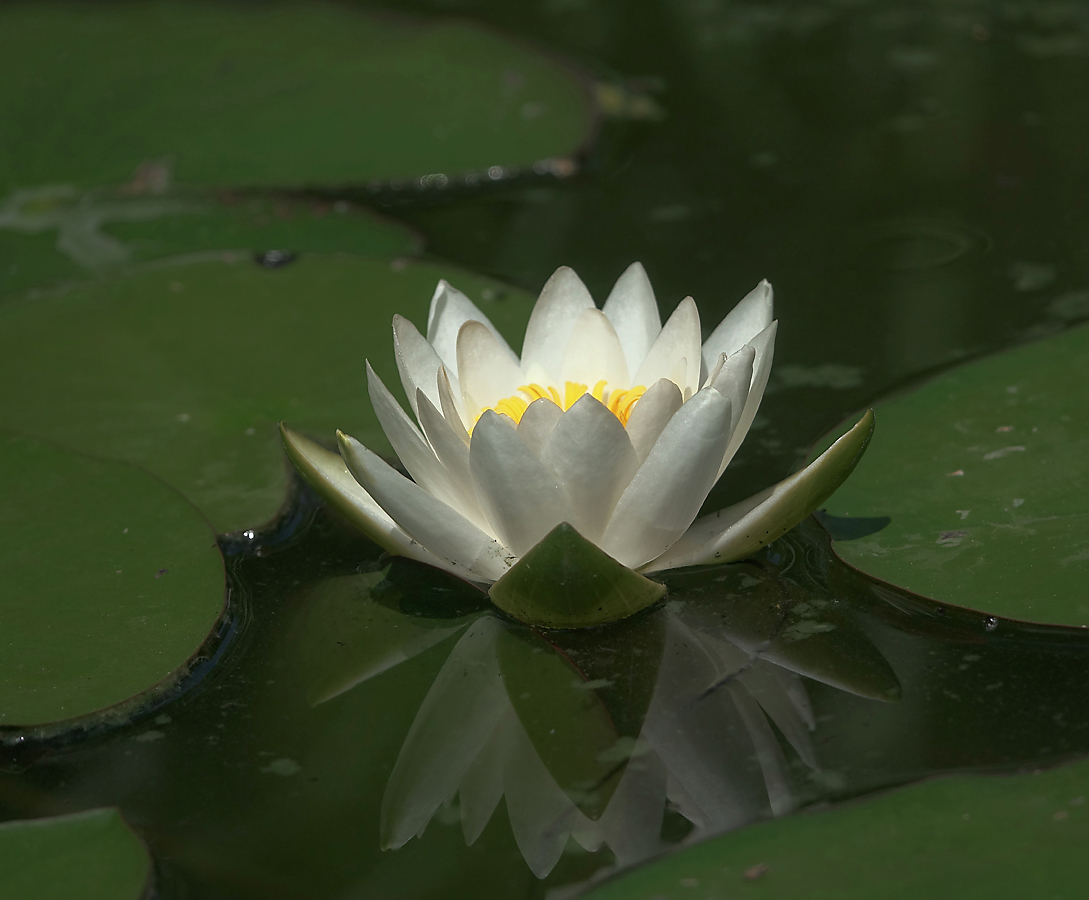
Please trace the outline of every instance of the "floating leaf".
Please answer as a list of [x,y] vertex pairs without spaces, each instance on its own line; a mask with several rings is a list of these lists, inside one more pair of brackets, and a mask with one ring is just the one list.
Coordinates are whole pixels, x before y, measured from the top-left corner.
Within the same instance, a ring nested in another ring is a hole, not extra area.
[[938,600],[1022,620],[1061,624],[1089,624],[1089,603],[1082,588],[1089,573],[1089,428],[1083,412],[1089,403],[1089,330],[1083,328],[955,369],[916,390],[879,406],[880,429],[865,460],[826,505],[834,516],[890,517],[888,526],[871,535],[833,544],[840,557],[868,574]]
[[648,607],[665,593],[665,588],[622,565],[583,537],[569,524],[562,522],[489,589],[492,600],[499,608],[526,623],[553,628],[574,628],[596,625],[624,618]]
[[337,427],[345,428],[379,452],[391,452],[365,395],[365,358],[390,379],[396,371],[390,322],[398,312],[423,326],[434,285],[444,276],[480,303],[500,329],[512,334],[523,329],[531,305],[528,297],[491,281],[446,267],[358,258],[306,256],[281,269],[263,269],[248,256],[193,262],[158,263],[128,277],[74,288],[58,295],[19,299],[0,304],[0,422],[88,452],[139,463],[185,494],[224,532],[263,525],[284,501],[289,477],[276,423],[286,419],[294,428],[331,441]]
[[423,26],[332,4],[279,4],[270,8],[181,2],[68,4],[34,2],[6,4],[0,10],[0,55],[5,61],[5,77],[0,87],[0,116],[11,139],[0,149],[0,189],[62,183],[85,187],[128,182],[142,162],[168,160],[178,182],[222,186],[295,186],[360,184],[375,179],[430,177],[436,188],[465,172],[527,165],[574,152],[586,138],[592,119],[589,96],[575,75],[544,56],[480,28],[455,22]]
[[138,900],[144,897],[152,873],[150,856],[143,844],[127,825],[116,809],[96,809],[58,817],[11,821],[0,824],[0,896],[28,900]]
[[157,686],[162,690],[205,642],[224,608],[225,583],[222,558],[208,522],[178,493],[136,467],[75,454],[6,430],[0,430],[0,623],[5,648],[0,667],[0,725],[31,726],[79,717],[107,708]]
[[961,776],[899,790],[890,795],[841,808],[756,825],[706,842],[619,877],[585,895],[590,900],[686,900],[691,897],[730,898],[750,895],[768,900],[805,897],[814,900],[861,900],[878,896],[892,900],[913,900],[920,897],[1076,897],[1082,894],[1089,869],[1084,862],[1084,846],[1089,837],[1089,811],[1083,803],[1089,786],[1089,764],[1083,763],[1048,772],[1013,777]]

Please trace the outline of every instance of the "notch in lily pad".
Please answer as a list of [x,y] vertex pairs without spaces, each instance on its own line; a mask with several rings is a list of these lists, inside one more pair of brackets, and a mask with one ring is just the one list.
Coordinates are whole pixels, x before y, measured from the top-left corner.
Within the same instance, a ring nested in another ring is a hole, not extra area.
[[495,605],[510,615],[528,624],[550,628],[577,628],[598,625],[625,618],[650,606],[664,595],[666,588],[624,566],[581,535],[567,522],[557,526],[491,587],[489,594]]

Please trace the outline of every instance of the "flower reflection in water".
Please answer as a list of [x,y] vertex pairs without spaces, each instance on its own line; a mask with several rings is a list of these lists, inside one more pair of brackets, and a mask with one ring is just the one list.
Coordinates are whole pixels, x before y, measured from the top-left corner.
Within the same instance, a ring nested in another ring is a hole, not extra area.
[[[503,799],[518,848],[535,876],[547,877],[572,839],[589,852],[608,848],[621,868],[678,845],[794,810],[805,781],[820,767],[813,739],[815,723],[802,675],[877,700],[896,699],[899,684],[878,651],[836,604],[753,562],[676,575],[670,601],[628,621],[592,629],[544,631],[483,611],[449,620],[402,613],[405,596],[383,596],[383,573],[355,577],[367,612],[353,664],[326,673],[312,685],[311,698],[319,703],[462,630],[416,715],[386,786],[381,815],[381,846],[392,850],[421,835],[440,810],[444,822],[458,815],[467,845],[476,842]],[[329,605],[312,609],[311,620],[330,621]]]

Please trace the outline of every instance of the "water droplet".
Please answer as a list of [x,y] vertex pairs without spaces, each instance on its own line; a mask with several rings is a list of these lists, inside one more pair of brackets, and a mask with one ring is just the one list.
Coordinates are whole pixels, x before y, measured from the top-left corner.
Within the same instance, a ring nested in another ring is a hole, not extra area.
[[998,622],[997,618],[993,616],[988,616],[985,620],[985,628],[987,632],[993,631],[997,628]]

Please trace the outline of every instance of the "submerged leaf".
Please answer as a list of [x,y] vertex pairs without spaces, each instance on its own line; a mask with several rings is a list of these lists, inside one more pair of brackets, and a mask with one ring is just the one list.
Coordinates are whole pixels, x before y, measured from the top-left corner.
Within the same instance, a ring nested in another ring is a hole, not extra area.
[[665,588],[622,565],[583,537],[569,524],[561,523],[533,548],[490,589],[491,600],[502,610],[526,623],[551,628],[575,628],[597,625],[625,618],[650,606],[665,593]]

